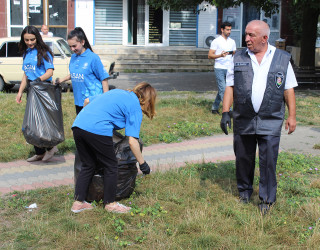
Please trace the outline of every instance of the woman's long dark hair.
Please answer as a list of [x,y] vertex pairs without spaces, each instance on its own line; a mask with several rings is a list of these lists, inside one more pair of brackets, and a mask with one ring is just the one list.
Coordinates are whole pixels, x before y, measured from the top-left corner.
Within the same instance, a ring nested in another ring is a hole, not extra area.
[[89,42],[85,34],[85,33],[81,27],[76,27],[74,30],[70,31],[68,35],[67,40],[69,40],[75,37],[76,37],[76,38],[78,42],[85,41],[84,46],[84,48],[89,49],[93,52],[93,51]]
[[30,34],[35,35],[36,39],[36,43],[35,48],[36,48],[38,52],[37,57],[37,65],[40,66],[44,59],[49,62],[52,62],[50,58],[47,53],[48,51],[51,55],[53,59],[54,56],[51,50],[48,45],[44,43],[39,31],[36,27],[32,26],[26,26],[22,32],[21,35],[21,39],[19,43],[19,50],[20,52],[23,56],[24,59],[26,55],[26,51],[28,48],[24,40],[24,35],[26,34]]

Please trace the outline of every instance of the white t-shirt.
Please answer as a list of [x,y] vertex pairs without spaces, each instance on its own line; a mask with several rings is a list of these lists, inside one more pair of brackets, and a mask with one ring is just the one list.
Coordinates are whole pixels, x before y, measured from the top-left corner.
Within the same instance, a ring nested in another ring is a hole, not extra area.
[[[221,51],[235,51],[236,49],[236,44],[234,40],[229,37],[226,39],[222,37],[221,35],[215,39],[211,42],[210,50],[215,50],[215,54],[218,55],[219,55],[223,52]],[[220,57],[216,59],[215,58],[215,63],[214,67],[216,68],[223,69],[228,69],[233,57],[232,55],[228,55],[225,57]]]
[[[53,33],[51,32],[47,32],[49,33],[45,36],[49,37],[53,37]],[[41,36],[43,36],[43,34],[44,33],[40,32]]]
[[[255,112],[258,112],[260,108],[264,95],[266,87],[269,70],[276,48],[268,43],[268,48],[260,64],[260,66],[255,56],[251,51],[247,49],[247,51],[251,59],[252,66],[254,74],[252,86],[252,97],[251,95],[252,102]],[[291,63],[289,62],[287,70],[285,85],[285,89],[289,89],[298,86],[297,82]],[[230,65],[231,66],[228,70],[226,78],[226,86],[234,86],[234,64],[233,59]]]

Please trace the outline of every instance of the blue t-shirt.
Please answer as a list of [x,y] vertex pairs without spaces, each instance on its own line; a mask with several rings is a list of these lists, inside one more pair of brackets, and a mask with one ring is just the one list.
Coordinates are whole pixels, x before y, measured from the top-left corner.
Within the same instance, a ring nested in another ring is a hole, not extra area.
[[[41,76],[45,74],[48,69],[54,69],[53,60],[52,56],[48,51],[47,54],[49,56],[50,60],[48,61],[43,58],[43,62],[38,67],[37,62],[37,56],[38,52],[36,48],[30,49],[29,47],[26,51],[25,57],[23,61],[22,69],[25,73],[27,77],[30,81],[32,81]],[[51,77],[47,80],[51,81],[53,77]]]
[[81,55],[73,54],[70,61],[69,68],[72,84],[74,96],[75,105],[82,107],[85,99],[91,96],[99,95],[103,93],[102,81],[109,77],[109,75],[103,65],[98,55],[94,53],[89,49],[86,49]]
[[89,99],[90,103],[82,109],[80,113],[77,116],[72,127],[77,127],[84,130],[98,135],[111,136],[113,135],[113,129],[117,130],[125,128],[125,135],[139,138],[140,127],[142,122],[142,112],[139,100],[134,92],[119,89],[115,89]]

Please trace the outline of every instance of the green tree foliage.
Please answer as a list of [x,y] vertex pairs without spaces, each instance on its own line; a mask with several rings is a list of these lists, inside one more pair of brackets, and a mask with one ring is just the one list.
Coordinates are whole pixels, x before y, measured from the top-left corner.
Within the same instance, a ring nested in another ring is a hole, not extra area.
[[[301,38],[300,45],[301,43],[301,51],[300,66],[314,67],[315,57],[315,46],[317,35],[317,25],[320,12],[320,7],[319,0],[287,0],[291,2],[293,8],[301,10],[301,27],[299,21],[293,23],[293,28],[297,33],[295,38]],[[268,17],[277,12],[279,7],[278,1],[274,0],[208,0],[209,3],[221,8],[227,8],[240,5],[242,3],[251,5],[263,10]],[[156,8],[162,8],[166,10],[170,9],[175,11],[192,8],[196,11],[197,5],[201,4],[204,0],[148,0],[148,4]]]
[[[234,6],[238,6],[242,3],[247,3],[253,6],[255,6],[259,9],[261,8],[262,10],[266,12],[266,16],[270,16],[271,14],[276,13],[279,6],[278,1],[274,0],[212,0],[208,0],[209,3],[218,7],[223,8],[228,8]],[[162,8],[166,10],[170,9],[175,11],[184,10],[182,9],[192,8],[196,10],[197,5],[201,4],[204,0],[148,0],[148,4],[156,8]]]
[[301,33],[297,33],[301,38],[301,49],[300,62],[300,66],[305,67],[314,67],[315,59],[315,45],[317,37],[317,26],[320,13],[320,7],[319,0],[293,0],[293,8],[301,10],[302,17],[301,28],[300,27]]

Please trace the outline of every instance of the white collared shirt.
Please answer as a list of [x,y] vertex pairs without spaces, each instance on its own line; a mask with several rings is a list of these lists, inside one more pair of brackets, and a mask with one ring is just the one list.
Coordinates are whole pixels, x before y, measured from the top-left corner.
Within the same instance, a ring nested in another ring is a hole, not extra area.
[[[276,48],[268,43],[268,48],[260,64],[260,66],[255,56],[251,51],[247,49],[248,55],[250,56],[253,70],[254,74],[252,86],[252,94],[251,98],[252,102],[255,112],[259,111],[263,98],[265,92],[269,70]],[[289,89],[298,86],[297,81],[291,64],[289,61],[287,72],[285,84],[285,89]],[[226,86],[234,86],[234,63],[232,60],[231,66],[228,70],[226,78]]]

